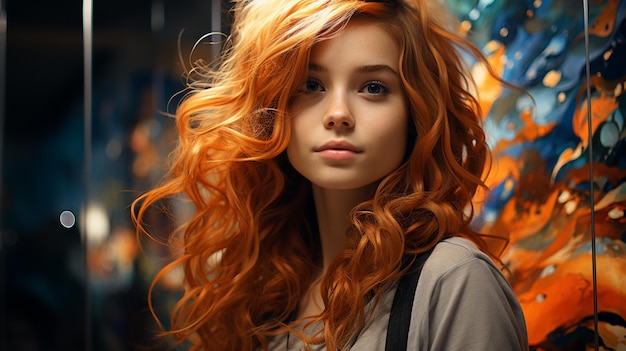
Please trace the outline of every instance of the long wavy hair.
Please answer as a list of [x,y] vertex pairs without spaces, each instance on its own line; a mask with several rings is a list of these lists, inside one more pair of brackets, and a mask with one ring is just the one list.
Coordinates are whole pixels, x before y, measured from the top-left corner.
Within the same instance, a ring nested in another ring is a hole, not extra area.
[[465,40],[434,0],[391,0],[375,2],[358,0],[236,0],[233,6],[234,22],[218,66],[194,66],[193,75],[199,78],[189,82],[188,92],[175,111],[179,140],[173,155],[170,172],[160,185],[135,200],[132,213],[139,230],[147,234],[143,219],[151,205],[183,193],[193,204],[195,211],[184,227],[184,251],[155,277],[155,283],[177,265],[184,270],[184,294],[172,311],[170,325],[163,333],[190,344],[191,350],[245,350],[267,349],[268,337],[291,330],[304,321],[291,321],[301,299],[320,271],[320,249],[309,183],[291,167],[284,154],[291,134],[289,100],[305,80],[311,47],[338,34],[355,15],[383,25],[401,46],[400,74],[413,122],[408,132],[410,143],[404,164],[381,180],[373,198],[355,207],[350,215],[349,246],[333,261],[320,283],[325,310],[305,322],[324,325],[317,335],[300,335],[309,344],[325,342],[329,350],[346,349],[367,318],[366,303],[376,303],[383,289],[404,274],[404,262],[450,236],[465,236],[487,251],[483,238],[469,228],[474,212],[471,201],[478,188],[482,186],[489,153],[482,125],[481,111],[461,52],[469,53],[489,67],[481,52]]

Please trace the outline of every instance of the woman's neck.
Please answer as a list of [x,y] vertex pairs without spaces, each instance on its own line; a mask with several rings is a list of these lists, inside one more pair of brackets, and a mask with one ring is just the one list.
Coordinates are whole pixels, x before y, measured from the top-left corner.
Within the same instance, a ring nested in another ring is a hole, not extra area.
[[[313,194],[317,215],[317,219],[322,253],[323,265],[320,273],[320,277],[324,275],[330,263],[347,245],[347,238],[346,233],[350,225],[349,216],[351,210],[357,205],[372,198],[376,188],[375,184],[367,187],[355,190],[331,190],[319,188],[313,185]],[[297,318],[299,319],[316,315],[322,312],[324,308],[324,304],[321,296],[320,285],[320,281],[318,280],[310,286],[300,302]]]
[[317,216],[321,246],[323,258],[323,270],[322,274],[324,274],[331,261],[343,250],[346,248],[347,242],[346,232],[350,226],[349,215],[351,210],[358,204],[371,199],[374,195],[377,184],[373,184],[364,188],[349,190],[330,190],[317,187],[313,184],[313,194]]

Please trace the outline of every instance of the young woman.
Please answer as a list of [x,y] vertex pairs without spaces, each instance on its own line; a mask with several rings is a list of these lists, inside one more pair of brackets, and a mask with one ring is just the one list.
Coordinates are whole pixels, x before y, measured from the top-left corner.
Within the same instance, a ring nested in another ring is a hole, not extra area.
[[182,193],[190,199],[196,211],[184,228],[184,253],[157,278],[176,265],[183,267],[185,292],[171,315],[171,330],[164,331],[195,350],[384,350],[389,333],[396,333],[389,319],[401,278],[419,266],[413,262],[428,252],[416,290],[410,296],[407,350],[527,350],[525,325],[520,306],[480,235],[469,228],[473,213],[471,200],[480,186],[489,154],[481,124],[481,113],[458,49],[464,49],[484,61],[479,51],[457,35],[441,8],[428,0],[365,1],[361,0],[243,0],[235,2],[232,32],[218,69],[195,68],[206,77],[190,84],[190,91],[175,114],[180,137],[167,181],[138,199],[137,224],[150,204]]

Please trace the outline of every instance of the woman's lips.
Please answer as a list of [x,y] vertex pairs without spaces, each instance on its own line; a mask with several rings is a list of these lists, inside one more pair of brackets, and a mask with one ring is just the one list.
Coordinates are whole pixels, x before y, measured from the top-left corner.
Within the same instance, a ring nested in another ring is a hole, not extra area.
[[322,158],[330,160],[345,160],[350,159],[356,156],[356,154],[363,152],[361,149],[356,147],[348,142],[344,141],[330,141],[315,149],[314,151],[321,155]]
[[325,159],[338,161],[343,160],[347,160],[352,158],[356,156],[357,153],[354,152],[349,150],[329,149],[328,149],[321,151],[317,153],[322,156],[321,157]]

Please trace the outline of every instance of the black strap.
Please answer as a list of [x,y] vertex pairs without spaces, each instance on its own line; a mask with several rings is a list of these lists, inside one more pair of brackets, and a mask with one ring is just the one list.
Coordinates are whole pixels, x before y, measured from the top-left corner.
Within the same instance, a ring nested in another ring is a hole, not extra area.
[[387,332],[385,351],[406,351],[412,310],[415,293],[422,267],[427,258],[429,257],[432,249],[417,256],[410,268],[405,275],[401,277],[397,287],[392,305]]

